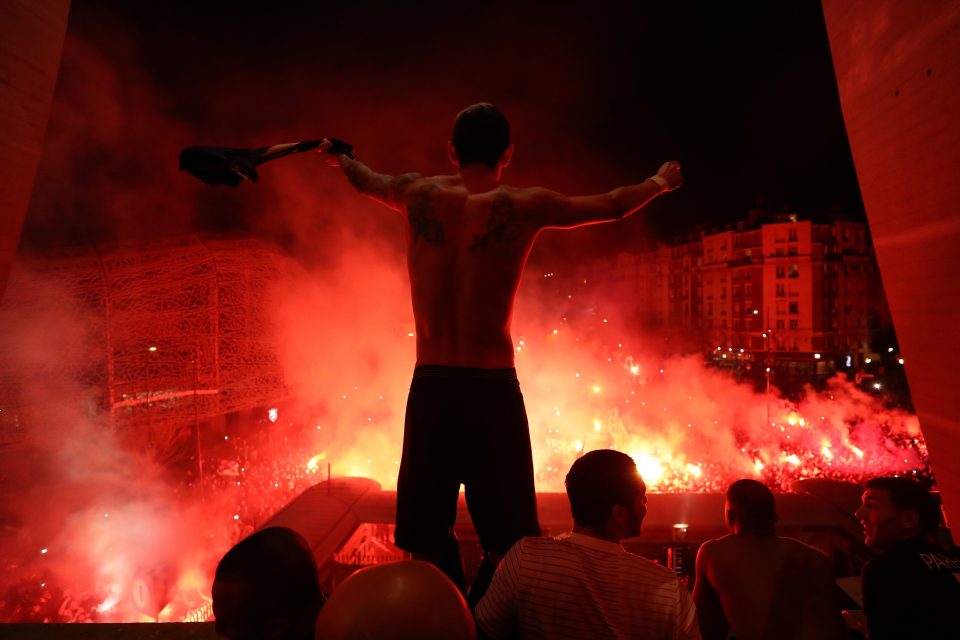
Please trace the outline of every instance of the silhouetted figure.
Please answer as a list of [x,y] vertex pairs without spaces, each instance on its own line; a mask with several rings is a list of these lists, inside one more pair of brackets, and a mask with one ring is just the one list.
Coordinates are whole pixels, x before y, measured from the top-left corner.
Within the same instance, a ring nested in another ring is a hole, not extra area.
[[308,640],[313,638],[315,622],[324,600],[319,584],[315,560],[305,540],[295,532],[285,527],[271,527],[256,532],[236,545],[225,554],[218,565],[213,586],[213,608],[216,621],[216,633],[232,640]]
[[478,603],[475,613],[479,627],[493,638],[570,638],[699,639],[695,610],[690,594],[673,571],[626,551],[619,541],[639,535],[646,512],[646,487],[631,457],[613,450],[598,450],[587,453],[573,464],[565,480],[574,523],[573,532],[557,538],[525,537],[513,546],[501,563],[484,598]]
[[[341,169],[360,192],[404,215],[415,326],[417,360],[408,401],[397,499],[396,544],[419,558],[438,564],[454,581],[462,583],[462,566],[453,528],[460,484],[464,485],[467,504],[481,544],[487,553],[482,571],[488,576],[501,556],[523,535],[539,535],[529,431],[522,397],[514,366],[514,348],[510,333],[514,299],[527,257],[539,232],[547,228],[569,228],[620,219],[636,211],[659,194],[683,183],[678,163],[668,162],[648,180],[598,195],[570,197],[542,188],[515,188],[500,184],[501,173],[513,156],[509,123],[496,106],[477,103],[458,114],[448,148],[450,160],[458,171],[455,175],[429,177],[414,173],[393,176],[381,174],[345,155],[326,154],[327,161]],[[319,150],[331,150],[331,143],[326,140]],[[485,583],[481,574],[474,586]]]
[[960,580],[960,557],[955,548],[945,549],[935,544],[934,539],[940,523],[940,510],[934,498],[919,483],[905,478],[881,477],[866,482],[861,505],[855,514],[863,525],[866,544],[880,554],[865,565],[862,574],[864,605],[871,640],[910,638],[960,638]]
[[356,571],[334,590],[317,621],[316,636],[318,640],[473,640],[475,633],[474,621],[467,604],[457,587],[436,567],[423,561],[411,560],[372,566]]
[[703,543],[697,555],[694,596],[704,640],[727,638],[730,632],[738,640],[785,639],[806,639],[815,640],[845,637],[845,628],[836,596],[837,591],[829,559],[820,551],[794,539],[776,536],[774,526],[777,519],[774,496],[766,486],[754,480],[744,479],[733,483],[727,491],[725,508],[726,522],[732,534]]

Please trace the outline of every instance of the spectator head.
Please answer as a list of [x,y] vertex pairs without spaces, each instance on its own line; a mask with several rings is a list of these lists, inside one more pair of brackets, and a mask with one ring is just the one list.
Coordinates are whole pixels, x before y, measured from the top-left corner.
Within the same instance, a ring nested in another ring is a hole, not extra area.
[[449,148],[450,159],[457,166],[461,168],[471,165],[481,165],[494,171],[509,164],[513,148],[510,142],[510,125],[503,113],[494,105],[486,103],[479,103],[470,106],[459,113],[455,122]]
[[216,633],[231,640],[259,639],[278,640],[299,640],[312,637],[316,618],[323,603],[315,560],[305,540],[295,532],[285,527],[271,527],[258,531],[241,541],[226,553],[217,566],[213,587],[213,608],[216,621]]
[[734,532],[766,533],[771,535],[777,519],[774,496],[768,487],[758,481],[749,479],[742,479],[733,483],[727,490],[725,509],[727,526]]
[[940,523],[940,510],[936,501],[926,489],[917,482],[906,478],[894,477],[877,477],[866,482],[861,505],[854,514],[860,519],[864,531],[866,545],[883,552],[900,542],[919,535],[930,536],[935,535]]
[[472,640],[475,636],[475,624],[467,604],[457,587],[436,567],[423,561],[411,560],[371,566],[356,571],[334,590],[317,621],[315,638],[325,640],[348,640],[358,638],[385,640]]
[[640,534],[642,521],[646,514],[646,487],[632,458],[624,453],[609,449],[591,451],[575,461],[566,477],[565,483],[576,531],[617,542],[624,538],[634,537]]

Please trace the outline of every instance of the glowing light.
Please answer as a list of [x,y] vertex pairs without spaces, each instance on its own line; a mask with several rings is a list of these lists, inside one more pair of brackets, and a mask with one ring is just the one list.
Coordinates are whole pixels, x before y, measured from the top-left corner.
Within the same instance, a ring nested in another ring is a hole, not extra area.
[[149,348],[148,346],[148,351],[155,352],[157,351],[157,347],[155,346],[150,346]]
[[239,520],[239,514],[234,514],[233,516],[233,520]]
[[634,460],[642,478],[648,487],[653,487],[658,483],[664,474],[664,470],[661,461],[649,454],[644,452],[636,452],[631,456]]
[[601,431],[603,427],[602,421],[598,420],[594,420],[594,424],[593,422],[595,432],[596,431]]
[[638,375],[640,371],[640,369],[639,365],[634,364],[629,367],[629,370],[632,375]]
[[410,337],[415,337],[415,333],[413,332],[408,332],[407,336]]
[[869,358],[865,358],[864,362],[867,364],[868,364],[872,363],[872,359],[868,357]]
[[48,549],[46,548],[42,548],[40,552],[41,554],[45,555],[48,553]]
[[814,358],[817,359],[821,359],[821,354],[819,353],[814,353]]
[[881,383],[877,382],[876,381],[873,385],[873,388],[878,390],[882,388],[882,387]]
[[755,460],[754,462],[754,466],[755,470],[758,474],[764,469],[764,464],[759,460]]
[[860,449],[857,447],[852,445],[848,445],[848,447],[857,457],[862,458],[864,457],[864,452]]
[[795,466],[800,466],[801,462],[798,455],[794,454],[786,455],[784,453],[783,458],[784,461],[791,464]]
[[324,455],[322,454],[317,454],[312,457],[307,463],[306,467],[309,472],[314,473],[318,470],[319,466],[319,462],[323,459]]
[[577,453],[581,452],[582,451],[584,447],[584,443],[578,440],[574,442],[574,447]]
[[898,361],[899,364],[902,365],[904,364],[904,360],[903,358],[899,358]]
[[122,590],[118,587],[115,586],[111,588],[112,594],[100,604],[96,607],[96,611],[102,613],[110,611],[120,600],[119,592]]
[[893,347],[889,347],[888,350],[889,353],[891,353],[895,350],[894,349]]
[[833,453],[828,444],[824,444],[821,449],[822,456],[828,460],[832,460],[834,456]]
[[269,408],[268,411],[268,418],[270,422],[275,423],[278,419],[278,408]]
[[693,464],[686,464],[686,471],[691,475],[697,478],[701,477],[703,471],[701,467],[697,465]]
[[758,309],[754,309],[753,312],[754,315],[758,315],[759,314],[759,310]]
[[553,335],[558,335],[558,331],[559,330],[555,329],[552,331]]
[[849,368],[850,367],[852,366],[852,357],[853,356],[847,355],[845,359],[845,366]]
[[602,389],[600,385],[593,385],[592,388],[593,393],[597,394],[601,394]]

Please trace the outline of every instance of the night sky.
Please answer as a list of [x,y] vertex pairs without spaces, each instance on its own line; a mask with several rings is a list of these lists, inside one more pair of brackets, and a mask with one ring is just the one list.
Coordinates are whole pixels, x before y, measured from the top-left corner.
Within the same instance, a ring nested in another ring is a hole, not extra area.
[[195,231],[251,231],[291,247],[322,244],[343,223],[358,232],[397,237],[394,227],[383,229],[374,210],[316,158],[290,158],[262,167],[260,184],[231,189],[206,187],[176,170],[177,150],[195,144],[251,147],[325,136],[340,136],[356,145],[358,157],[382,172],[448,173],[445,144],[457,110],[476,101],[493,101],[511,118],[517,151],[503,181],[520,186],[541,185],[571,194],[598,192],[644,179],[670,158],[682,162],[687,184],[628,221],[564,234],[551,232],[541,252],[580,250],[586,255],[636,247],[649,240],[669,241],[698,224],[719,225],[741,219],[753,204],[804,211],[834,207],[862,219],[862,207],[844,128],[819,2],[696,3],[589,2],[554,8],[550,3],[247,2],[127,2],[119,0],[74,0],[46,148],[24,234],[25,248],[157,238]]

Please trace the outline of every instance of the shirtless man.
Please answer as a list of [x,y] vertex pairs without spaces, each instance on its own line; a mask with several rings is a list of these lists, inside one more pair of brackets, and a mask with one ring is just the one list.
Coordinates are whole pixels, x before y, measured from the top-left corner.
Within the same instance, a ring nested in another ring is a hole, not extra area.
[[[408,266],[416,328],[416,366],[408,400],[397,499],[396,544],[416,557],[436,563],[463,589],[463,571],[454,531],[459,486],[464,484],[467,507],[486,555],[470,596],[474,602],[482,595],[498,561],[522,536],[539,535],[531,449],[524,405],[514,366],[514,350],[510,330],[514,299],[527,257],[539,232],[547,228],[570,228],[620,219],[642,208],[650,199],[683,183],[678,162],[667,162],[647,180],[599,195],[570,197],[542,188],[515,188],[500,184],[501,171],[510,163],[513,150],[508,121],[495,106],[481,102],[458,114],[447,150],[458,174],[432,177],[413,173],[390,177],[344,155],[325,154],[326,163],[339,167],[359,191],[405,216]],[[319,150],[325,152],[332,146],[326,140]]]
[[727,524],[733,534],[703,543],[697,556],[694,595],[702,636],[706,640],[727,638],[728,631],[739,640],[784,639],[842,639],[845,631],[838,603],[834,602],[835,585],[829,560],[822,552],[796,540],[775,535],[774,526],[777,519],[773,495],[765,485],[754,480],[744,479],[733,483],[727,491],[725,510]]

